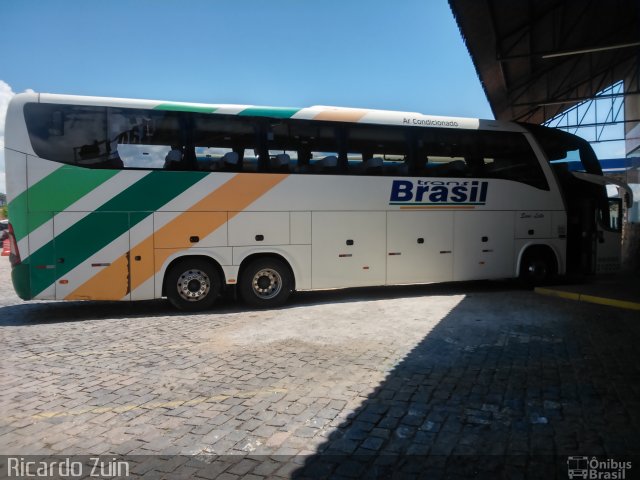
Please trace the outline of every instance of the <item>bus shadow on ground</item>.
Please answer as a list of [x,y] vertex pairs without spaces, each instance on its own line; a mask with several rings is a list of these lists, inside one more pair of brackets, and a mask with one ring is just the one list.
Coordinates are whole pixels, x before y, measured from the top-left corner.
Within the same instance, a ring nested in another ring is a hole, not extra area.
[[605,309],[586,309],[579,315],[569,305],[556,301],[541,302],[534,295],[517,295],[518,303],[497,292],[488,299],[481,296],[467,296],[426,336],[401,361],[348,418],[329,433],[326,440],[292,475],[296,478],[566,478],[568,456],[596,456],[624,461],[639,460],[640,402],[637,387],[640,374],[640,349],[636,348],[640,334],[640,325],[633,321],[631,313]]
[[[0,326],[16,326],[42,324],[130,318],[140,319],[162,317],[191,316],[204,316],[234,314],[255,311],[230,294],[220,298],[211,310],[199,312],[185,312],[177,310],[165,299],[126,302],[102,301],[34,301],[4,306],[0,306]],[[347,289],[301,292],[296,292],[286,304],[278,310],[318,305],[404,298],[438,295],[454,295],[501,290],[514,290],[521,287],[516,283],[505,281],[474,281],[439,284],[378,287],[367,287]]]

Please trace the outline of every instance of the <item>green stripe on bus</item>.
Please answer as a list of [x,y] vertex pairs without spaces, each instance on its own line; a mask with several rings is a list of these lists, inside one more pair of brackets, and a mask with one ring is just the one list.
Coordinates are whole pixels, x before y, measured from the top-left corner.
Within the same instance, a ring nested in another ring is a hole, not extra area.
[[9,203],[7,208],[8,210],[8,214],[16,239],[19,240],[25,236],[28,232],[27,215],[27,191],[20,194]]
[[169,103],[164,103],[154,107],[154,110],[177,111],[191,112],[198,113],[212,113],[219,109],[217,107],[213,107],[197,106],[181,104]]
[[[91,170],[65,165],[38,182],[17,197],[14,201],[19,200],[20,210],[25,207],[22,202],[26,202],[26,208],[29,213],[36,212],[58,212],[62,211],[117,174],[119,170]],[[52,215],[30,215],[29,221],[19,224],[19,228],[14,227],[15,234],[18,241],[47,221]],[[22,218],[26,218],[26,209],[17,214]]]
[[[99,251],[143,219],[206,176],[205,172],[171,172],[155,171],[146,176],[64,231],[29,257],[29,262],[32,266],[43,265],[56,265],[55,277],[59,278],[72,270],[92,255]],[[35,297],[51,284],[46,278],[33,275],[31,285],[31,298]],[[132,210],[142,214],[133,216],[130,223],[128,215]]]
[[273,107],[250,107],[239,112],[238,115],[245,116],[258,116],[278,118],[289,118],[301,110],[297,108]]

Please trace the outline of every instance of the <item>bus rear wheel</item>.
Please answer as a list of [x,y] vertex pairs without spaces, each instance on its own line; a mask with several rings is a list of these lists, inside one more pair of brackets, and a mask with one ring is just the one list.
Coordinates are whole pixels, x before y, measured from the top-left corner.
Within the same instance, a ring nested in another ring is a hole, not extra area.
[[171,267],[166,277],[166,293],[169,300],[177,309],[188,311],[199,311],[208,309],[213,305],[219,295],[221,283],[217,271],[211,263],[201,259],[192,258],[179,261]]
[[244,269],[239,281],[239,292],[244,302],[253,307],[258,308],[272,308],[280,306],[286,302],[293,290],[293,278],[289,266],[284,262],[275,258],[260,258],[253,261]]
[[539,286],[549,282],[557,274],[557,269],[555,257],[549,250],[541,248],[533,248],[526,251],[522,258],[520,269],[520,280],[527,286]]

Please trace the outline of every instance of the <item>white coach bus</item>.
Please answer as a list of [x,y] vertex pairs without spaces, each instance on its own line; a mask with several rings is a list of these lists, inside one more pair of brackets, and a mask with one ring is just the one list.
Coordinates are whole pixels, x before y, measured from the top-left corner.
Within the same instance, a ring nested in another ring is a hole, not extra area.
[[[22,299],[59,299],[134,300],[167,297],[176,307],[189,310],[209,309],[224,289],[233,288],[252,306],[269,307],[283,304],[294,290],[521,277],[536,282],[572,271],[591,273],[614,270],[620,265],[620,198],[608,199],[602,171],[590,146],[578,137],[542,127],[475,119],[431,116],[414,113],[316,106],[302,109],[235,105],[212,105],[27,93],[14,96],[7,113],[5,153],[10,223],[12,276],[15,289]],[[569,172],[567,165],[579,158],[582,172]]]

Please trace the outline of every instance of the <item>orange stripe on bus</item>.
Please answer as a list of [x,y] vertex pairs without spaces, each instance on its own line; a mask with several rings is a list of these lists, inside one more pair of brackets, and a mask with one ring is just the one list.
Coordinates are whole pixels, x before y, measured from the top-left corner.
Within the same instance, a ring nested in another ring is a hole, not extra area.
[[323,111],[314,117],[313,120],[337,121],[350,122],[357,122],[369,112],[357,109],[337,109],[335,110],[327,110]]
[[119,300],[128,294],[128,286],[126,280],[129,274],[126,255],[117,259],[98,273],[90,280],[66,296],[65,299],[70,300],[81,300],[85,299],[100,300]]
[[[238,174],[155,232],[155,238],[159,244],[181,233],[189,232],[189,235],[197,235],[203,238],[209,235],[274,187],[288,176],[287,174]],[[122,264],[127,265],[127,255],[125,254],[112,263],[111,267],[106,267],[66,297],[66,299],[95,298],[96,292],[100,292],[101,299],[107,299],[101,292],[115,295],[109,299],[121,299],[129,292],[126,285],[122,289],[123,281],[128,278],[128,272],[122,270]],[[170,255],[185,248],[156,249],[154,266],[149,265],[133,272],[129,281],[131,291],[149,279],[159,270]],[[154,252],[154,233],[132,248],[130,254],[132,260],[137,255],[149,258]],[[205,211],[217,212],[226,211],[229,215],[212,215],[212,222],[195,222],[193,216],[188,213]]]
[[446,209],[463,210],[475,209],[475,206],[400,206],[400,210],[442,210]]

